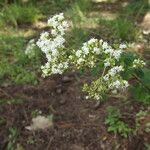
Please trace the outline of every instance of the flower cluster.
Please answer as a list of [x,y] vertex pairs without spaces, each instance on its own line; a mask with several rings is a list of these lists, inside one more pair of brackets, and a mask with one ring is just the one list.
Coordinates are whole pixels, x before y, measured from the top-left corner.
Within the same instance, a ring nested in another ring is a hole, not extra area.
[[[95,55],[90,56],[95,60],[94,68],[95,66],[97,61],[101,61],[103,65],[102,72],[103,72],[97,80],[92,82],[91,85],[89,85],[85,84],[83,90],[83,91],[87,92],[89,96],[87,97],[92,98],[99,100],[103,99],[104,96],[110,92],[111,92],[114,94],[119,93],[117,92],[123,91],[129,86],[128,82],[121,77],[121,72],[125,71],[124,70],[124,67],[121,65],[118,66],[119,61],[123,52],[123,49],[126,48],[126,45],[124,44],[119,45],[116,49],[112,48],[108,43],[102,40],[94,40],[97,42],[96,46],[98,45],[98,47],[93,47],[92,46],[94,52],[92,53],[96,52],[94,50],[95,48],[99,49],[98,57]],[[90,60],[87,61],[90,63]],[[100,56],[100,60],[99,58]]]
[[[125,70],[125,63],[121,61],[121,57],[123,53],[123,50],[127,48],[126,44],[115,45],[111,46],[105,41],[93,38],[83,44],[81,48],[77,50],[69,51],[65,48],[65,32],[68,27],[68,23],[64,19],[63,13],[54,16],[48,20],[48,26],[52,27],[51,32],[46,32],[42,33],[37,43],[38,46],[45,55],[46,55],[47,61],[44,66],[41,67],[44,77],[53,74],[61,74],[71,66],[73,65],[73,68],[81,69],[86,68],[94,69],[99,66],[100,70],[98,79],[89,84],[91,85],[85,84],[82,90],[88,93],[88,98],[92,98],[98,100],[102,100],[107,94],[111,93],[116,94],[123,91],[127,89],[129,85],[128,81],[123,79],[122,74]],[[133,61],[133,68],[141,67],[146,64],[141,60],[138,59]]]
[[51,32],[46,32],[42,33],[38,41],[37,42],[37,46],[41,49],[43,53],[45,53],[47,59],[47,63],[43,66],[41,68],[43,72],[43,75],[46,76],[53,74],[62,74],[68,67],[68,62],[66,57],[66,53],[64,51],[65,45],[64,47],[65,40],[64,36],[66,31],[68,27],[68,23],[64,20],[64,16],[63,13],[61,13],[59,14],[54,16],[48,20],[48,25],[53,28],[52,29]]
[[32,39],[28,42],[25,52],[25,53],[29,58],[33,58],[35,55],[35,48],[36,46],[35,41],[36,40]]
[[128,82],[129,81],[123,80],[123,79],[120,74],[120,73],[124,71],[123,66],[115,66],[110,69],[106,71],[104,72],[106,72],[104,76],[102,75],[100,76],[98,80],[92,82],[91,85],[88,85],[86,84],[83,89],[86,93],[87,92],[90,98],[93,98],[97,100],[102,100],[106,93],[108,94],[110,92],[114,94],[117,94],[118,92],[125,91],[129,85]]
[[82,48],[76,51],[73,52],[75,53],[74,60],[74,64],[76,64],[77,68],[81,68],[87,66],[92,67],[90,68],[94,67],[94,66],[96,62],[95,56],[100,54],[101,53],[101,49],[99,47],[99,43],[97,39],[93,38],[91,39],[87,42],[83,43],[83,44]]
[[108,88],[110,90],[112,90],[112,93],[117,93],[117,91],[124,90],[129,86],[128,82],[127,81],[122,79],[120,75],[120,72],[124,71],[124,70],[123,66],[115,66],[109,70],[108,71],[108,72],[103,78],[106,83],[107,81],[109,85]]
[[54,36],[61,35],[61,36],[65,34],[65,32],[69,26],[67,22],[67,21],[64,20],[64,16],[63,13],[59,13],[61,14],[58,14],[54,16],[48,20],[48,25],[54,28],[51,30],[51,34]]
[[99,62],[99,57],[103,57],[101,58],[104,59],[104,66],[107,67],[115,65],[115,61],[119,61],[120,57],[121,57],[122,51],[126,46],[125,44],[121,44],[118,49],[115,49],[111,47],[108,43],[102,40],[103,39],[100,40],[93,38],[88,41],[82,44],[84,45],[79,50],[75,51],[74,50],[75,55],[74,60],[75,61],[74,64],[76,64],[77,68],[87,67],[94,68],[96,64],[98,60]]
[[139,59],[135,59],[133,62],[133,68],[143,68],[146,64],[144,61]]

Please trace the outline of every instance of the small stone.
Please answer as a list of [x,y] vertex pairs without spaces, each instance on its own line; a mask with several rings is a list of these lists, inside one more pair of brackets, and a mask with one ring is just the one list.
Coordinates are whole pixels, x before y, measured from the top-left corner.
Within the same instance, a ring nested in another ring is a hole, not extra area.
[[48,118],[44,116],[38,115],[40,116],[35,117],[37,118],[32,118],[32,124],[29,126],[24,127],[26,128],[26,129],[31,131],[32,130],[37,130],[42,129],[42,130],[52,127],[53,125],[52,116],[51,119]]
[[82,146],[74,144],[71,146],[71,150],[85,150]]
[[77,96],[77,99],[80,100],[81,100],[81,96]]
[[66,99],[62,99],[61,101],[60,99],[60,104],[62,105],[66,103]]
[[98,101],[97,102],[94,106],[95,111],[96,110],[100,107],[101,103],[102,102]]
[[71,78],[67,77],[69,76],[65,76],[62,78],[62,82],[66,83],[71,81]]
[[60,88],[56,90],[57,95],[58,94],[61,94],[62,92],[62,88],[61,90]]

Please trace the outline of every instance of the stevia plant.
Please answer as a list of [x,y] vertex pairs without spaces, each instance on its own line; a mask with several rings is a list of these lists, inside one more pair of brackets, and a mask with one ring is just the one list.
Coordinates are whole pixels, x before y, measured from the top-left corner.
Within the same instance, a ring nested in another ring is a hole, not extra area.
[[[36,44],[41,50],[45,54],[47,62],[41,67],[44,77],[54,74],[62,74],[70,68],[74,68],[78,70],[87,69],[92,71],[97,67],[99,71],[97,75],[97,79],[90,84],[85,84],[83,87],[83,91],[87,93],[87,98],[90,98],[98,100],[104,100],[110,93],[115,94],[121,93],[127,90],[129,86],[128,80],[132,78],[135,71],[145,66],[145,62],[136,56],[129,60],[128,61],[127,52],[124,50],[128,48],[126,44],[114,44],[111,46],[106,42],[101,39],[97,39],[93,38],[83,44],[81,48],[77,50],[72,50],[65,47],[65,40],[66,32],[69,26],[68,22],[65,19],[63,13],[55,15],[48,20],[48,25],[51,29],[49,33],[48,31],[42,33]],[[125,74],[130,74],[130,78],[126,78]],[[29,55],[29,50],[28,53]]]

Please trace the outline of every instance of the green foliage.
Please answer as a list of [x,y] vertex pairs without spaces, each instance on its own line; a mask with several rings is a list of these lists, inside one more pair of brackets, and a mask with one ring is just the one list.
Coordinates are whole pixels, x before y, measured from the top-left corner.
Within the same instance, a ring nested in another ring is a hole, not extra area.
[[71,48],[72,49],[80,48],[79,47],[80,45],[87,40],[88,35],[89,37],[88,32],[81,28],[75,27],[74,27],[67,38],[68,41],[67,46]]
[[19,99],[0,99],[0,106],[5,105],[15,105],[18,104],[16,105],[23,104],[23,100]]
[[32,118],[34,118],[38,116],[39,114],[40,116],[42,112],[41,111],[36,109],[37,110],[33,110],[31,113]]
[[110,37],[109,38],[113,39],[114,41],[114,39],[118,41],[125,41],[129,42],[137,40],[138,36],[138,30],[134,23],[130,20],[126,18],[118,17],[117,18],[113,20],[109,20],[101,19],[99,20],[99,24],[102,26],[104,26],[105,34],[108,33]]
[[105,124],[108,125],[108,132],[113,132],[114,134],[118,134],[117,133],[121,135],[123,137],[127,138],[130,133],[131,135],[132,130],[127,124],[122,121],[121,120],[121,115],[119,110],[115,109],[112,107],[108,107],[107,112],[108,110],[108,115],[105,121]]
[[4,125],[6,122],[5,118],[4,118],[0,116],[0,125]]
[[134,99],[139,100],[137,101],[141,101],[146,104],[150,104],[150,69],[146,68],[145,68],[141,70],[136,72],[136,76],[138,80],[138,81],[131,89],[131,91],[133,95]]
[[137,134],[141,134],[148,133],[149,135],[150,131],[150,108],[149,110],[145,110],[144,112],[144,110],[140,110],[136,115],[136,126],[135,133]]
[[131,41],[129,42],[136,40],[137,36],[137,29],[135,25],[131,21],[126,19],[118,18],[119,19],[115,20],[113,28],[114,32],[115,31],[114,33],[116,37],[116,38],[120,39],[124,41]]
[[134,20],[136,20],[140,15],[144,15],[146,12],[147,11],[149,10],[150,6],[148,0],[132,0],[129,4],[120,11],[122,17],[126,17],[131,18]]
[[89,0],[78,0],[74,2],[74,5],[73,3],[71,9],[68,10],[69,18],[70,16],[73,23],[73,27],[78,27],[76,26],[81,25],[79,24],[87,19],[86,17],[87,11],[88,10],[89,10],[91,5],[91,1]]
[[145,146],[146,146],[146,150],[150,150],[150,144],[146,143]]
[[41,16],[40,11],[35,7],[31,5],[21,5],[15,4],[12,4],[8,5],[4,5],[3,9],[1,10],[0,17],[1,22],[3,22],[5,24],[11,24],[15,26],[18,26],[18,24],[22,24],[29,23],[29,24],[33,23],[38,20],[38,19],[42,17]]
[[139,56],[136,54],[132,52],[126,52],[125,54],[124,52],[121,58],[122,63],[126,64],[125,65],[125,70],[123,74],[122,73],[123,78],[132,82],[132,88],[131,86],[130,91],[132,94],[133,98],[139,101],[141,101],[146,104],[150,104],[150,69],[145,67],[146,68],[140,69],[141,68],[136,68],[136,69],[132,67],[133,63],[133,60],[138,58]]
[[26,43],[26,39],[22,37],[18,36],[7,36],[1,35],[0,40],[1,43],[0,48],[0,58],[1,56],[0,65],[0,83],[3,83],[9,81],[19,84],[26,84],[24,83],[33,84],[37,84],[38,80],[37,81],[37,76],[35,73],[35,69],[37,72],[39,68],[38,66],[40,63],[40,54],[37,49],[35,58],[31,58],[33,59],[31,61],[25,54]]
[[9,128],[9,134],[8,139],[7,150],[14,150],[17,138],[18,134],[18,132],[16,128]]

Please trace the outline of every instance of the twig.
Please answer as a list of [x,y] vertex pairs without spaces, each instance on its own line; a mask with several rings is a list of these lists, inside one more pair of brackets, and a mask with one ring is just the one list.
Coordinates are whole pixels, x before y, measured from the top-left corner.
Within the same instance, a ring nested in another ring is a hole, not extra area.
[[53,137],[51,137],[48,143],[48,145],[46,149],[47,150],[49,150],[51,144],[53,139]]
[[13,99],[13,97],[1,88],[0,87],[0,91],[1,91],[8,97],[12,99]]
[[52,113],[56,114],[58,112],[55,110],[54,109],[51,104],[49,107],[52,112]]
[[98,137],[97,139],[92,142],[87,146],[85,147],[88,148],[95,143],[101,139],[101,137]]

